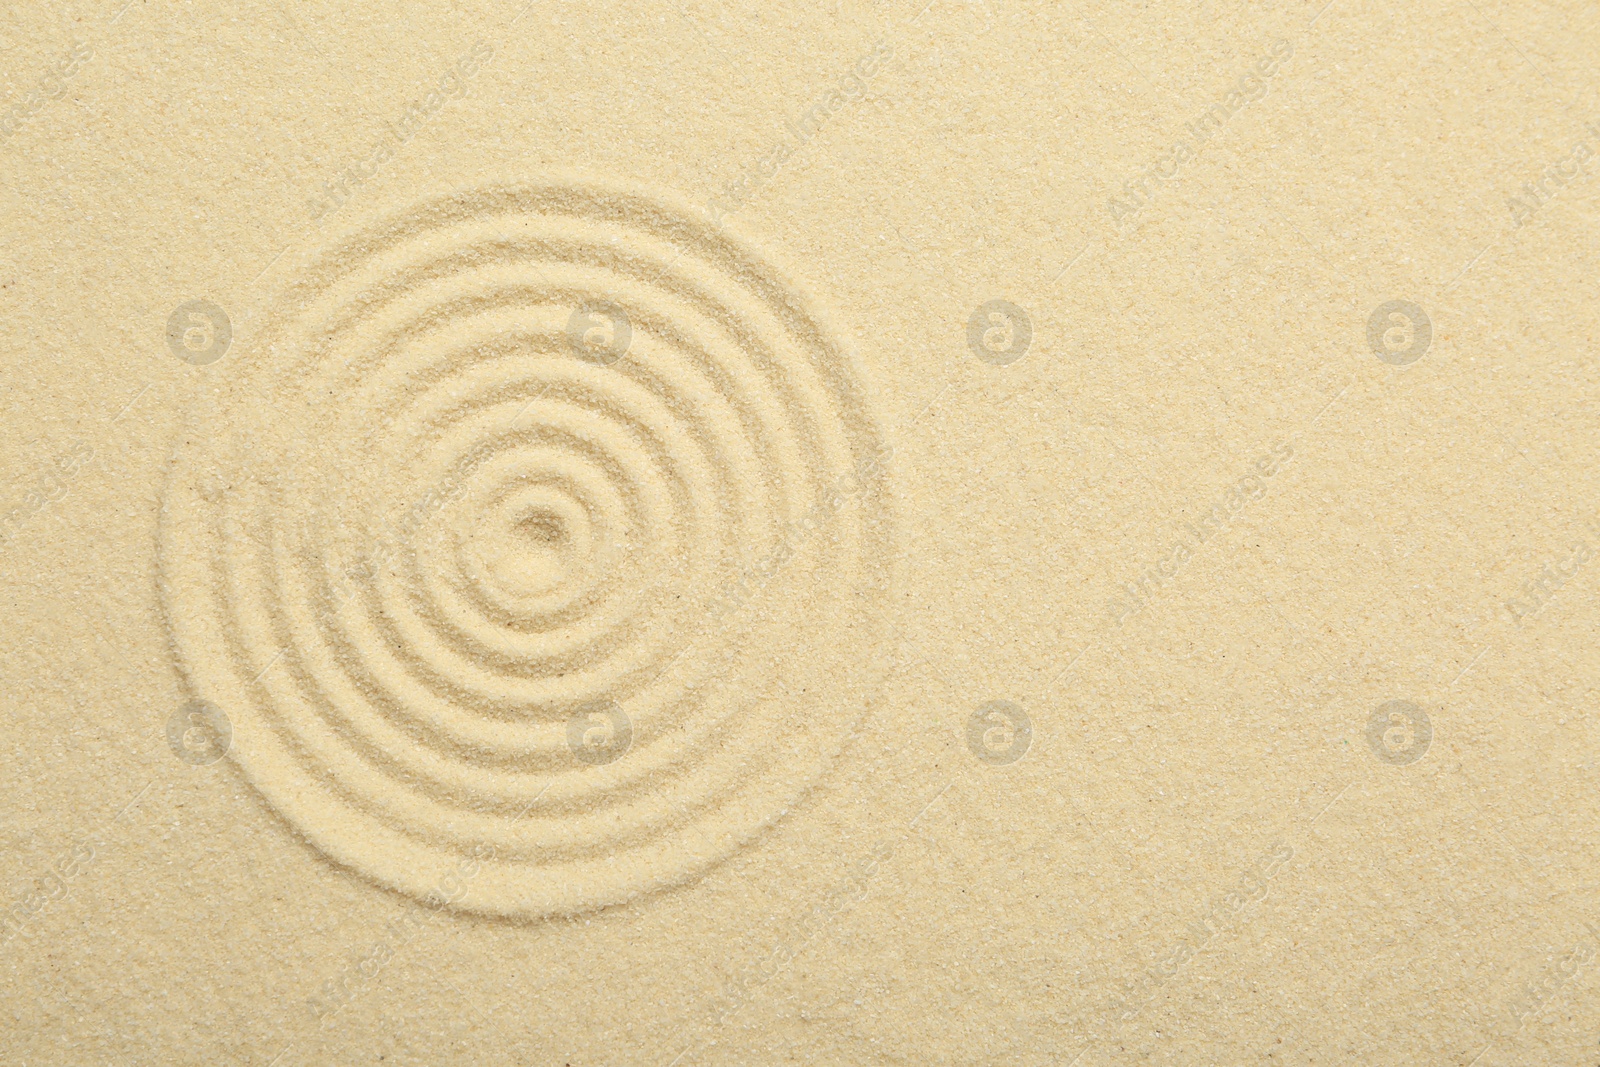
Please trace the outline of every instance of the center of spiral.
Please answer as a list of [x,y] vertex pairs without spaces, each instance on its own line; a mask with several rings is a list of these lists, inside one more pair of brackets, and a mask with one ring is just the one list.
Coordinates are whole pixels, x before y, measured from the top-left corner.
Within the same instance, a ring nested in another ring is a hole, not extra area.
[[536,509],[514,522],[511,529],[513,552],[506,561],[530,592],[545,591],[559,583],[566,570],[566,555],[570,547],[567,529],[559,516],[543,509]]
[[522,519],[515,528],[529,542],[549,548],[559,548],[566,540],[566,531],[558,516],[542,512],[535,512]]
[[526,495],[508,500],[475,523],[470,533],[470,550],[482,567],[480,574],[501,594],[519,598],[546,597],[571,584],[587,567],[587,538],[582,514],[572,501],[558,501],[543,493],[530,500]]

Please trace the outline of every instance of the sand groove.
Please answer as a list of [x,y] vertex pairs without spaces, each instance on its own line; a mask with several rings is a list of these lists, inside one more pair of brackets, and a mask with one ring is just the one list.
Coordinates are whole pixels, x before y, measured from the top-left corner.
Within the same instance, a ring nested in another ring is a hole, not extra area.
[[[773,821],[823,770],[863,711],[879,677],[892,546],[878,434],[843,358],[772,271],[708,225],[639,196],[571,186],[501,186],[439,198],[349,238],[291,284],[260,341],[208,371],[217,388],[197,405],[169,470],[160,536],[161,591],[176,655],[194,696],[226,709],[234,728],[230,754],[286,819],[337,861],[420,898],[464,858],[493,848],[461,906],[516,917],[577,911],[697,875]],[[573,716],[609,707],[626,715],[627,750],[603,761],[573,750]],[[626,313],[626,328],[609,328],[607,308]],[[620,359],[606,339],[627,338]]]

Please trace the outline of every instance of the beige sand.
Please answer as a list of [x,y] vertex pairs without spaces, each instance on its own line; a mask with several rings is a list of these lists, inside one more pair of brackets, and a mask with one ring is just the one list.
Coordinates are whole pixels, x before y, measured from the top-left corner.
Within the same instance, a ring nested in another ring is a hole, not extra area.
[[8,13],[2,26],[7,410],[0,548],[6,605],[0,1064],[1592,1064],[1600,1061],[1600,653],[1600,377],[1596,377],[1600,15],[1590,3],[1397,9],[1347,0],[1210,8],[892,3],[821,6],[178,7],[119,1]]

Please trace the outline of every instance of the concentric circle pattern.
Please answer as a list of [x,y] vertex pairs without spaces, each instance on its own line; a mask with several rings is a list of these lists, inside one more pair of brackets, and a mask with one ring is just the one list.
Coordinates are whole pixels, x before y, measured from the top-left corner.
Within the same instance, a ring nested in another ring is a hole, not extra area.
[[[503,186],[440,198],[357,234],[300,274],[250,350],[215,365],[172,462],[161,526],[162,597],[176,653],[193,697],[225,709],[234,730],[229,754],[289,822],[334,859],[402,892],[439,900],[443,881],[466,885],[452,904],[485,913],[529,917],[594,908],[697,875],[783,814],[845,743],[880,681],[892,547],[884,481],[886,452],[845,361],[778,276],[711,226],[642,196],[563,185]],[[597,342],[608,358],[590,358],[570,340],[575,312]]]

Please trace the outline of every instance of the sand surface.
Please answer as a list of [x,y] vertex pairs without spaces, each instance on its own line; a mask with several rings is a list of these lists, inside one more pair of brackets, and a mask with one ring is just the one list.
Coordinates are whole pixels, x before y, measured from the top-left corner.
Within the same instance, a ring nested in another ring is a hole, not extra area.
[[0,746],[0,1064],[1080,1064],[1600,1064],[1600,371],[1600,10],[1590,3],[1067,5],[921,0],[803,6],[69,2],[0,14],[1,581],[4,744]]

